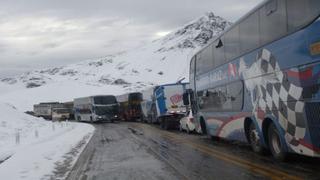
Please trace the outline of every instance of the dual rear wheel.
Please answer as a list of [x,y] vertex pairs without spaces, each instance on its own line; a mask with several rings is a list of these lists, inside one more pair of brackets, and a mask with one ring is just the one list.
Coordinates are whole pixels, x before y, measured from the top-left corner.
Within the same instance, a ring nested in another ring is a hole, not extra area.
[[269,147],[270,150],[275,159],[280,160],[278,161],[283,161],[287,158],[286,145],[281,139],[280,133],[279,132],[274,124],[271,124],[268,129],[268,133]]
[[[281,137],[279,132],[275,125],[271,123],[268,128],[266,136],[268,137],[267,142],[268,147],[271,153],[276,160],[283,161],[285,160],[287,156],[286,147],[285,143],[281,140]],[[262,143],[262,140],[254,123],[251,123],[249,129],[248,135],[249,139],[249,142],[254,152],[261,154],[265,154],[266,150]]]

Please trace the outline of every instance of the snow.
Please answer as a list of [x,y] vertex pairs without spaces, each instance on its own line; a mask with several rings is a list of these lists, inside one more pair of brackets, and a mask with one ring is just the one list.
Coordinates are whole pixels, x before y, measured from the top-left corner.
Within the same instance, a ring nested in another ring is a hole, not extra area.
[[[3,161],[0,165],[0,171],[1,179],[28,179],[32,180],[37,179],[49,179],[57,165],[65,159],[67,154],[75,148],[77,147],[76,151],[71,158],[70,167],[72,165],[90,138],[94,131],[94,127],[90,125],[70,122],[58,123],[54,123],[30,116],[18,111],[14,106],[6,104],[0,103],[0,112],[1,116],[0,121],[0,162]],[[77,146],[80,142],[84,142],[82,146]],[[65,172],[62,177],[66,175]]]
[[55,101],[64,102],[73,101],[74,98],[81,97],[89,96],[95,94],[116,94],[116,95],[124,93],[124,91],[121,87],[112,85],[106,86],[91,85],[91,84],[75,82],[57,82],[36,88],[27,89],[21,88],[21,89],[5,93],[5,95],[0,96],[0,101],[5,102],[12,104],[21,111],[25,112],[32,109],[34,104],[38,102],[57,102]]

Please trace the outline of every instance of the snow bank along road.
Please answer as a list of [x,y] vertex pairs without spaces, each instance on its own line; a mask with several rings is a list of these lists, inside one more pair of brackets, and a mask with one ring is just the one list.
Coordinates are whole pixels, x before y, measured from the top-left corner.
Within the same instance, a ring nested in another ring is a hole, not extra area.
[[29,126],[21,127],[24,133],[21,134],[20,140],[20,144],[16,145],[11,145],[15,138],[3,138],[8,147],[0,146],[0,155],[9,154],[0,165],[0,180],[17,180],[21,179],[26,180],[49,179],[64,179],[70,171],[75,162],[89,140],[93,136],[94,127],[88,124],[74,123],[58,123],[54,124],[50,122],[47,122],[41,119],[35,119],[43,123],[43,126],[37,127],[39,132],[37,132],[39,137],[35,138],[36,137],[31,138],[34,132],[26,131],[35,124],[31,119],[28,125]]
[[286,179],[290,180],[309,179],[318,179],[320,176],[319,160],[311,159],[304,157],[293,157],[288,163],[281,163],[275,162],[271,156],[261,156],[251,152],[250,148],[246,145],[220,141],[214,141],[202,136],[194,135],[188,135],[183,133],[163,131],[156,127],[151,125],[135,123],[123,123],[109,124],[95,124],[96,129],[95,133],[80,157],[78,161],[69,175],[68,180],[82,180],[93,179],[97,180],[114,179],[198,179],[217,179],[221,180],[226,179],[248,180],[253,179]]

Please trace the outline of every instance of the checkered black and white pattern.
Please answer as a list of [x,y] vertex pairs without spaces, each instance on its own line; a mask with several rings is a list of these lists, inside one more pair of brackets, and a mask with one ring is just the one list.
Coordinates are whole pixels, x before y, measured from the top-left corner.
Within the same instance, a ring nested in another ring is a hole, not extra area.
[[304,138],[306,130],[306,125],[303,116],[304,107],[304,103],[301,101],[303,89],[289,82],[286,76],[280,69],[279,65],[274,57],[269,51],[264,49],[259,53],[257,61],[255,65],[256,68],[260,68],[261,74],[264,74],[260,80],[265,82],[263,82],[256,87],[255,87],[259,94],[256,105],[263,110],[267,114],[271,114],[279,120],[280,124],[285,131],[286,132],[285,137],[286,139],[291,145],[298,146],[299,144],[298,140]]

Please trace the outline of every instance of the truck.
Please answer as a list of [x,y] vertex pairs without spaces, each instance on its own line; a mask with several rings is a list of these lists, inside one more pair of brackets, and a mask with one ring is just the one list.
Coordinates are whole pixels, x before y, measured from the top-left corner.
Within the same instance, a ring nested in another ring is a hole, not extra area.
[[41,102],[43,103],[35,104],[33,107],[33,111],[35,116],[38,117],[43,117],[44,119],[51,120],[52,118],[52,110],[55,108],[63,108],[63,104],[62,104],[58,102]]
[[185,83],[177,82],[179,83],[171,84],[167,84],[155,87],[154,90],[154,100],[155,106],[154,110],[155,118],[151,119],[152,123],[156,123],[160,124],[160,127],[167,130],[168,129],[178,129],[180,124],[179,122],[182,117],[184,117],[187,111],[188,106],[184,105],[183,100],[183,95],[188,88],[189,88],[189,83]]
[[70,119],[70,110],[67,108],[53,108],[52,111],[52,120],[55,121],[61,121]]
[[74,99],[74,107],[75,119],[78,121],[96,122],[107,121],[114,122],[114,121],[119,119],[119,105],[117,101],[115,96],[111,95],[95,95],[97,96],[93,96],[78,98]]

